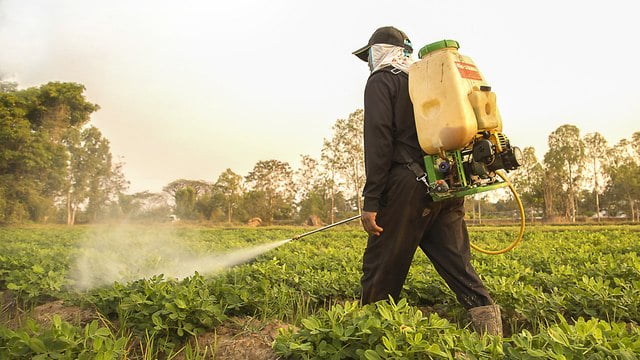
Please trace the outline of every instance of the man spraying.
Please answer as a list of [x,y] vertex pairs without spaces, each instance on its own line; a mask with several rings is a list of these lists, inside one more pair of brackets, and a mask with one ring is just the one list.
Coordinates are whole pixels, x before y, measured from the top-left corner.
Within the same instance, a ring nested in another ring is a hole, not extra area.
[[365,46],[352,53],[368,64],[371,72],[365,88],[364,101],[364,142],[366,181],[363,192],[364,204],[361,221],[369,236],[363,259],[363,275],[361,279],[363,304],[384,300],[390,296],[398,298],[416,250],[420,247],[453,292],[462,306],[470,312],[474,326],[478,331],[502,336],[502,325],[499,306],[494,304],[487,290],[470,262],[470,244],[464,217],[464,199],[460,198],[444,201],[435,202],[427,195],[425,184],[417,181],[413,171],[408,166],[412,163],[422,164],[422,152],[417,136],[413,109],[408,90],[408,70],[411,63],[412,44],[405,33],[393,27],[382,27],[375,31]]

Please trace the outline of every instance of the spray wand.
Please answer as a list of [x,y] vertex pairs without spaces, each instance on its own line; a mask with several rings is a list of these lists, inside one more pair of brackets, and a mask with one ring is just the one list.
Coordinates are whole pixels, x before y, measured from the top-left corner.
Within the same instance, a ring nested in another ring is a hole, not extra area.
[[332,224],[327,225],[299,235],[294,236],[289,240],[297,240],[301,238],[318,232],[323,231],[336,226],[346,223],[359,218],[362,216],[360,215],[356,215],[351,217],[337,222]]

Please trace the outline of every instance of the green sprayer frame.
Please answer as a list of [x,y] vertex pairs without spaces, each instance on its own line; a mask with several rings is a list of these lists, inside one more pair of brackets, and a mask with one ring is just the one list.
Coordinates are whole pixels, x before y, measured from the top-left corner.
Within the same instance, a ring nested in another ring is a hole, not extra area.
[[[463,156],[460,150],[446,152],[446,155],[456,168],[451,170],[457,173],[459,182],[455,187],[451,187],[448,191],[440,193],[431,190],[430,194],[434,201],[440,201],[448,199],[462,197],[493,190],[508,186],[507,181],[496,180],[496,182],[489,184],[479,185],[469,184],[468,180],[466,177],[463,165]],[[434,189],[438,180],[443,180],[444,176],[438,169],[437,161],[442,157],[438,155],[426,155],[424,160],[428,183],[430,188]]]

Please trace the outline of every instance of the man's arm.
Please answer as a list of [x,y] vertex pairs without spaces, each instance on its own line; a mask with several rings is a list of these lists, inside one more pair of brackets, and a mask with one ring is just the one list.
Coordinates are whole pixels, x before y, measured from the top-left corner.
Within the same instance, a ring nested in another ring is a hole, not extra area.
[[366,180],[363,192],[364,198],[364,211],[378,211],[380,197],[385,188],[392,161],[393,151],[393,112],[391,83],[387,77],[395,75],[385,72],[379,72],[370,77],[365,89],[364,106],[364,145]]
[[365,161],[366,181],[363,192],[364,202],[362,221],[364,229],[371,234],[377,235],[384,230],[375,223],[375,216],[379,209],[379,200],[386,186],[388,175],[392,164],[393,146],[393,106],[392,100],[394,96],[388,76],[394,76],[385,72],[380,72],[370,77],[365,89],[364,110],[364,139]]
[[363,211],[361,215],[361,220],[364,230],[371,235],[379,236],[382,231],[383,233],[383,229],[378,225],[376,221],[377,212],[373,212]]

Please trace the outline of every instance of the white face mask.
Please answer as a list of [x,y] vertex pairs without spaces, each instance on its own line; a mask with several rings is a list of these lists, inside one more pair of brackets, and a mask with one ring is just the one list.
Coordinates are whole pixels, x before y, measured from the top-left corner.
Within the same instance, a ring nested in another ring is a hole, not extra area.
[[372,56],[372,50],[373,49],[369,48],[368,53],[368,64],[370,72],[373,72],[374,66]]
[[392,45],[384,44],[375,44],[370,47],[369,51],[368,62],[370,71],[373,72],[390,65],[408,74],[408,68],[414,62],[410,57],[406,55],[404,48]]

